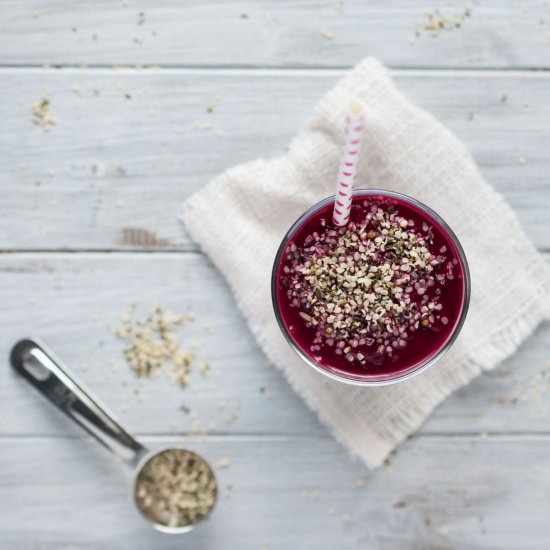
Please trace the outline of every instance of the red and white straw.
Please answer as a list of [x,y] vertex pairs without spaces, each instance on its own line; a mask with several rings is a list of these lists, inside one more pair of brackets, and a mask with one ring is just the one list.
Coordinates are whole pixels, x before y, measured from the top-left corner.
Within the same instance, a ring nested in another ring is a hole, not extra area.
[[364,107],[360,102],[354,101],[350,105],[346,123],[345,134],[345,138],[341,161],[338,174],[338,180],[335,197],[335,202],[333,216],[333,223],[337,226],[345,226],[349,220],[352,201],[353,188],[355,181],[358,159],[364,128]]

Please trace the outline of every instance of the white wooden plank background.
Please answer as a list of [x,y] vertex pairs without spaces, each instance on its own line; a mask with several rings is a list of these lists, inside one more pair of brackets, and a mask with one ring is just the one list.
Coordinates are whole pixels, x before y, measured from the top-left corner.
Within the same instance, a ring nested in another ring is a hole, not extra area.
[[[550,64],[548,40],[550,8],[545,0],[480,0],[470,2],[471,15],[460,29],[442,32],[443,36],[433,37],[425,30],[426,12],[436,9],[446,16],[463,13],[467,3],[461,1],[387,0],[300,0],[229,1],[219,0],[149,2],[145,0],[129,0],[126,8],[120,0],[82,0],[76,3],[65,0],[2,0],[3,16],[0,22],[0,63],[18,66],[22,61],[34,64],[51,64],[213,66],[279,67],[284,66],[346,67],[355,63],[367,53],[377,56],[393,67],[426,68],[459,67],[489,68],[548,68]],[[333,39],[323,37],[324,30],[333,33]]]
[[[0,247],[23,249],[101,249],[142,248],[147,243],[135,229],[147,230],[157,247],[182,249],[190,245],[176,217],[168,215],[180,201],[229,166],[261,156],[279,156],[294,133],[302,126],[318,98],[342,75],[343,71],[162,70],[155,72],[148,71],[4,69],[0,93],[0,115],[4,122],[0,163],[8,191],[5,214],[0,221]],[[486,176],[514,206],[526,231],[540,248],[550,249],[550,188],[548,184],[550,135],[550,73],[480,73],[396,71],[397,83],[414,101],[430,110],[467,143]],[[39,99],[48,90],[57,124],[48,132],[30,125],[30,106]],[[71,90],[77,85],[82,96]]]
[[[219,472],[220,490],[219,508],[206,525],[177,541],[155,532],[142,523],[128,498],[131,474],[93,442],[76,439],[4,439],[1,445],[3,468],[3,499],[10,503],[0,517],[0,528],[5,548],[40,548],[46,550],[75,547],[87,549],[106,548],[126,549],[177,548],[209,549],[314,548],[329,550],[344,548],[372,548],[377,550],[454,548],[516,550],[520,548],[546,550],[550,475],[550,448],[548,440],[533,436],[491,438],[481,441],[468,437],[434,437],[408,441],[390,468],[368,475],[330,438],[274,437],[262,439],[232,436],[201,441],[185,440],[209,459],[229,458],[230,466]],[[171,444],[178,438],[143,438],[150,445]],[[22,546],[21,539],[40,543]]]
[[[468,145],[485,175],[513,206],[525,230],[550,262],[550,115],[549,98],[550,5],[543,1],[474,1],[463,27],[431,37],[424,30],[425,11],[436,8],[446,15],[463,11],[464,3],[407,1],[249,1],[159,2],[99,0],[92,2],[3,0],[0,24],[0,152],[0,286],[2,293],[0,353],[6,357],[15,339],[32,334],[44,338],[135,433],[151,446],[184,440],[214,461],[229,457],[230,467],[219,471],[222,491],[219,508],[207,524],[179,540],[150,531],[131,508],[128,489],[131,473],[36,395],[6,367],[0,382],[0,549],[118,548],[267,549],[321,548],[404,549],[547,549],[549,540],[550,484],[548,412],[550,408],[550,324],[544,324],[511,360],[450,397],[412,439],[399,448],[389,467],[371,473],[344,452],[259,351],[219,274],[189,240],[175,217],[178,203],[230,165],[260,156],[278,156],[306,119],[314,103],[348,67],[370,53],[391,66],[398,85],[411,99],[433,113]],[[183,330],[186,342],[201,341],[198,357],[209,361],[217,376],[208,379],[195,372],[189,388],[174,387],[165,379],[137,382],[121,361],[121,343],[111,334],[131,301],[138,298],[143,308],[152,299],[177,312],[191,306],[198,319]],[[30,107],[48,90],[57,124],[47,133],[31,124]],[[184,404],[196,412],[209,437],[192,435],[196,427],[179,407]],[[123,71],[110,66],[132,65]]]
[[[201,255],[194,253],[158,253],[67,254],[59,253],[42,254],[28,253],[7,254],[0,258],[0,287],[6,290],[0,321],[0,330],[4,336],[0,344],[0,354],[6,357],[13,342],[26,335],[40,335],[75,371],[135,432],[140,434],[187,433],[192,429],[191,421],[179,408],[182,403],[197,412],[201,423],[209,432],[237,434],[291,434],[325,435],[326,431],[298,398],[290,391],[280,373],[268,363],[256,346],[233,302],[227,287],[218,272]],[[542,433],[548,431],[550,379],[544,384],[544,372],[550,374],[550,340],[544,327],[503,368],[483,377],[451,398],[435,412],[421,433],[478,434],[483,431],[502,434],[519,432]],[[205,377],[198,372],[194,374],[189,388],[183,390],[164,379],[152,379],[139,384],[121,359],[122,343],[111,334],[120,324],[129,303],[137,299],[141,304],[140,313],[146,313],[149,302],[156,301],[175,311],[185,311],[190,303],[196,319],[183,329],[184,342],[189,349],[194,341],[200,344],[196,359],[209,361],[215,376]],[[56,414],[48,402],[40,400],[10,371],[0,386],[0,436],[79,434],[78,430]],[[227,423],[223,418],[228,414],[236,415],[235,422]],[[119,368],[114,373],[112,363]]]

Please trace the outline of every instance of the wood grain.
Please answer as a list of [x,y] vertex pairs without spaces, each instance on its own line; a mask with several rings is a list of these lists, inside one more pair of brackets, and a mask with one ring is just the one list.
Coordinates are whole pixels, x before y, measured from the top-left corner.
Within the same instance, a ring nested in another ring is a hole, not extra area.
[[[150,447],[181,442],[201,452],[213,463],[228,457],[230,467],[218,470],[221,493],[220,503],[208,523],[183,538],[166,537],[144,526],[129,500],[132,472],[87,437],[12,372],[5,359],[0,384],[0,548],[8,550],[144,550],[186,547],[196,550],[292,550],[296,548],[384,550],[548,549],[550,492],[550,382],[550,324],[544,324],[510,361],[452,395],[434,412],[419,432],[399,448],[386,467],[371,473],[347,455],[259,350],[219,273],[196,250],[175,217],[180,202],[227,168],[253,158],[279,156],[311,112],[312,106],[351,66],[370,53],[392,68],[398,86],[416,103],[430,111],[467,144],[487,178],[513,206],[525,230],[540,249],[550,251],[550,103],[550,5],[540,0],[485,0],[475,3],[461,28],[429,36],[426,11],[436,9],[446,17],[464,12],[462,3],[368,0],[164,1],[120,0],[3,0],[0,24],[0,189],[0,286],[2,293],[0,354],[5,358],[18,337],[41,336],[88,386]],[[122,360],[123,345],[113,334],[129,304],[136,299],[142,314],[151,300],[179,313],[191,306],[197,318],[180,332],[187,348],[200,341],[196,361],[209,361],[214,377],[204,377],[196,367],[188,388],[174,387],[167,378],[137,380]],[[31,123],[31,106],[48,91],[56,124],[48,133]]]
[[[0,355],[6,357],[16,340],[29,335],[42,338],[66,363],[131,429],[140,434],[185,433],[195,430],[226,434],[282,434],[327,435],[327,431],[306,406],[292,391],[281,373],[274,367],[270,367],[246,326],[223,279],[205,258],[198,254],[141,253],[93,254],[26,254],[0,255],[0,288],[5,289],[0,319],[1,332]],[[480,378],[448,399],[430,418],[420,432],[425,434],[498,433],[549,433],[548,414],[550,410],[550,324],[545,324],[506,365]],[[188,350],[195,343],[201,343],[191,384],[185,388],[172,385],[168,378],[137,380],[122,357],[123,343],[112,334],[132,301],[140,302],[139,317],[144,317],[149,303],[154,301],[177,313],[192,308],[196,320],[181,330],[181,338]],[[79,432],[21,379],[8,369],[0,386],[0,436],[47,435],[58,437]],[[211,365],[214,376],[205,378],[198,367],[203,359]],[[182,409],[182,405],[198,414],[198,424]]]
[[348,67],[370,53],[393,67],[466,68],[549,68],[550,7],[541,0],[489,0],[471,3],[471,17],[464,18],[461,28],[442,31],[433,36],[425,29],[429,11],[438,10],[445,20],[453,22],[461,19],[466,3],[460,2],[450,4],[444,0],[421,1],[397,0],[344,0],[340,11],[335,0],[314,0],[223,1],[217,0],[148,2],[144,0],[129,0],[127,8],[118,0],[87,0],[69,4],[64,0],[53,0],[38,3],[31,0],[4,0],[0,32],[0,63],[12,65],[26,64],[110,64],[193,66],[279,66]]
[[201,452],[214,464],[223,457],[229,459],[229,468],[216,470],[220,485],[220,501],[211,518],[190,534],[177,538],[157,533],[144,524],[133,508],[130,497],[131,472],[93,441],[78,439],[0,439],[0,470],[2,474],[2,501],[9,502],[0,516],[3,548],[80,549],[106,548],[142,550],[177,548],[239,550],[282,550],[292,548],[394,550],[454,549],[547,550],[550,531],[548,520],[550,472],[550,440],[538,437],[458,438],[422,437],[406,444],[392,461],[389,468],[370,473],[348,456],[332,438],[283,438],[211,438],[203,442],[177,438],[143,438],[149,446],[182,443]]
[[[2,120],[0,171],[4,193],[0,232],[0,249],[55,250],[185,249],[191,246],[176,216],[180,202],[230,166],[259,157],[279,156],[306,119],[318,98],[332,87],[343,71],[301,71],[185,70],[141,71],[7,70],[0,71],[0,114]],[[550,188],[548,184],[550,132],[549,73],[473,73],[396,71],[397,85],[415,102],[430,111],[461,138],[470,149],[488,180],[506,197],[516,211],[525,230],[540,248],[550,249]],[[31,123],[31,105],[40,99],[44,91],[49,91],[56,124],[48,133]]]

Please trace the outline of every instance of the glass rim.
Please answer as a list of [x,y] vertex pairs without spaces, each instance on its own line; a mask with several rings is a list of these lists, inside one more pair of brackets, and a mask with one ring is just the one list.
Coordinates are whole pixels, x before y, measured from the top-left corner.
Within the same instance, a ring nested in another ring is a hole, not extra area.
[[384,386],[407,380],[425,371],[439,361],[447,352],[456,340],[464,324],[469,307],[471,288],[471,281],[468,263],[463,249],[455,233],[440,215],[422,202],[407,195],[393,191],[381,189],[354,189],[352,199],[371,196],[381,196],[398,199],[415,207],[427,214],[437,222],[445,232],[454,246],[463,271],[463,296],[460,314],[453,330],[443,345],[433,354],[411,371],[385,379],[364,380],[336,374],[326,369],[311,358],[299,347],[288,330],[283,320],[278,301],[278,271],[284,253],[290,241],[305,221],[318,211],[335,200],[335,195],[324,198],[305,211],[291,226],[283,238],[276,254],[272,270],[271,285],[271,295],[275,316],[280,329],[289,345],[305,363],[324,375],[330,378],[347,384],[359,386]]

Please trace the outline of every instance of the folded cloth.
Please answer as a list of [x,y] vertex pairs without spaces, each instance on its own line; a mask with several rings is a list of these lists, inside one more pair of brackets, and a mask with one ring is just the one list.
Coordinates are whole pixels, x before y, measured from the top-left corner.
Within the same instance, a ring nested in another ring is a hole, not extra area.
[[[431,115],[411,104],[395,87],[386,69],[370,57],[355,67],[321,99],[305,128],[292,140],[287,155],[271,160],[257,160],[229,169],[184,203],[181,216],[189,233],[225,276],[255,337],[271,361],[283,371],[291,384],[338,440],[370,467],[377,467],[399,442],[419,427],[434,408],[453,391],[508,357],[543,319],[550,317],[550,269],[520,228],[515,215],[503,198],[484,180],[466,148]],[[366,129],[358,168],[357,187],[390,189],[415,197],[437,211],[455,231],[464,248],[470,266],[472,285],[470,310],[462,332],[453,347],[440,362],[415,378],[390,386],[370,388],[350,386],[321,375],[296,356],[280,332],[273,313],[270,292],[271,271],[275,253],[286,231],[299,215],[322,198],[334,194],[346,109],[355,97],[366,104]]]

